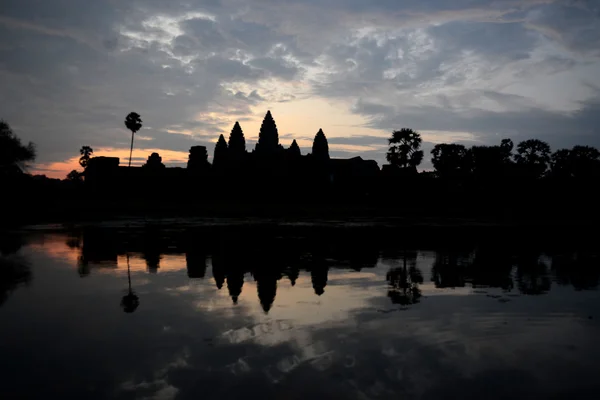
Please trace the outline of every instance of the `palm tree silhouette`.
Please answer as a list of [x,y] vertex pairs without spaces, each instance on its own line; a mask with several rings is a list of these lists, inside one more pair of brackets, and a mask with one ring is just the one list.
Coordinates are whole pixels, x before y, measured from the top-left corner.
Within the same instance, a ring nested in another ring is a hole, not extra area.
[[402,128],[401,130],[392,132],[392,137],[388,139],[389,149],[386,158],[390,164],[405,168],[416,168],[421,162],[424,156],[423,152],[420,148],[422,141],[421,137],[419,133],[409,128]]
[[134,133],[140,130],[142,126],[142,121],[140,115],[134,112],[130,112],[127,116],[124,122],[126,127],[132,132],[131,144],[130,153],[129,164],[129,168],[131,165],[132,153],[134,137]]
[[128,290],[128,294],[124,296],[121,301],[121,306],[124,312],[128,313],[132,313],[138,308],[139,304],[139,299],[137,295],[133,292],[131,284],[130,266],[129,261],[129,255],[127,252],[126,258],[127,256],[128,280],[129,285]]
[[81,156],[79,160],[79,164],[85,169],[86,168],[90,158],[91,154],[93,154],[93,149],[89,146],[83,146],[80,150],[80,152]]

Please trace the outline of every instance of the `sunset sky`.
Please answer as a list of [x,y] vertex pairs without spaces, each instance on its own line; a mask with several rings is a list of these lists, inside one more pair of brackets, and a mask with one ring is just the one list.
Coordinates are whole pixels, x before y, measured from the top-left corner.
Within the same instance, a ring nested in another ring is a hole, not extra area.
[[[77,166],[80,146],[90,145],[98,155],[128,157],[130,135],[122,121],[131,110],[141,114],[145,127],[135,136],[134,164],[142,164],[153,150],[160,153],[166,165],[185,165],[190,145],[207,145],[211,157],[218,134],[228,134],[236,120],[241,122],[249,150],[253,149],[264,113],[270,109],[278,125],[281,142],[286,146],[296,137],[304,155],[309,152],[314,135],[321,127],[328,137],[332,157],[362,156],[383,163],[387,137],[394,128],[410,127],[421,132],[427,157],[434,143],[493,144],[508,136],[516,142],[533,137],[548,141],[554,149],[580,144],[600,146],[600,2],[592,0],[445,0],[300,0],[1,0],[0,5],[0,117],[8,121],[19,138],[38,144],[38,159],[31,171],[61,178]],[[430,168],[428,156],[421,167]]]

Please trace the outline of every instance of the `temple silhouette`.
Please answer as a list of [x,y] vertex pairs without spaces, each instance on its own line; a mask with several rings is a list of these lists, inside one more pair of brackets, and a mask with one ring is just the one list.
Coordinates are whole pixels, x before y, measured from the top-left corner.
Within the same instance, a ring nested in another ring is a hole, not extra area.
[[313,194],[318,197],[322,196],[324,191],[332,190],[341,194],[350,190],[358,196],[364,196],[368,194],[380,172],[377,162],[373,160],[365,160],[358,156],[348,159],[334,159],[330,157],[327,139],[322,129],[316,133],[310,154],[303,155],[295,139],[287,149],[280,144],[278,130],[272,115],[268,110],[261,125],[257,143],[252,151],[247,151],[245,138],[240,124],[236,122],[227,141],[221,133],[214,148],[212,163],[208,162],[208,149],[204,146],[194,146],[189,149],[187,168],[165,167],[159,154],[153,152],[142,167],[131,167],[120,165],[120,159],[115,157],[94,157],[88,160],[85,170],[85,183],[95,196],[112,193],[126,186],[129,193],[141,195],[147,200],[172,195],[171,191],[206,194],[209,189],[211,198],[236,201],[250,193],[247,200],[266,199],[276,194],[279,198],[306,198]]

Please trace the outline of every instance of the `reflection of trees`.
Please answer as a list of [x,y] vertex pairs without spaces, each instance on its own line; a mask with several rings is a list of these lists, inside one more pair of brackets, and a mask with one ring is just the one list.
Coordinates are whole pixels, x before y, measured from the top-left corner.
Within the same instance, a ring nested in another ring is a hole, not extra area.
[[389,286],[388,294],[393,304],[408,305],[418,303],[421,296],[421,291],[418,285],[423,283],[423,277],[420,271],[416,266],[417,253],[412,251],[403,251],[403,266],[389,269],[386,278],[388,282]]
[[437,288],[447,288],[464,287],[465,285],[466,276],[468,261],[464,258],[453,252],[438,252],[436,255],[436,259],[432,269],[431,279]]
[[559,254],[552,257],[551,267],[556,277],[556,281],[562,285],[571,285],[577,290],[589,290],[596,289],[600,283],[600,264],[598,258],[592,255],[584,253],[573,253],[569,254]]
[[10,294],[20,286],[24,284],[29,284],[32,278],[32,275],[28,261],[22,257],[17,255],[5,256],[3,251],[3,255],[0,256],[0,306],[2,306]]
[[551,282],[548,273],[548,268],[546,264],[540,260],[540,255],[536,252],[525,252],[518,255],[517,266],[517,278],[519,291],[524,294],[533,295],[543,294],[549,291],[551,286]]
[[138,308],[139,304],[139,299],[137,295],[133,292],[131,283],[131,279],[129,259],[129,254],[126,254],[127,260],[128,284],[128,291],[127,295],[123,296],[121,302],[121,306],[124,312],[128,313],[132,313]]
[[500,248],[479,248],[476,252],[472,263],[468,267],[468,275],[474,288],[481,287],[494,287],[501,288],[506,291],[510,291],[514,286],[513,280],[511,275],[513,267],[511,258],[505,250]]

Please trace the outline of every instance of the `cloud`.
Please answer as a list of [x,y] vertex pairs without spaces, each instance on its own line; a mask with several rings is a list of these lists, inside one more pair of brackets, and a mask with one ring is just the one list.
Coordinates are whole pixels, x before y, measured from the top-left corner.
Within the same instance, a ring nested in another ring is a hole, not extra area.
[[[501,136],[540,137],[557,146],[570,146],[578,142],[596,145],[598,95],[593,87],[599,85],[600,14],[594,1],[515,0],[498,2],[490,0],[430,1],[321,1],[229,0],[200,1],[134,0],[118,1],[91,0],[82,8],[77,0],[42,2],[31,0],[4,0],[0,6],[0,80],[3,90],[0,105],[3,116],[23,139],[38,143],[40,164],[68,161],[84,144],[99,148],[128,148],[128,133],[123,126],[123,117],[132,110],[141,113],[144,123],[143,137],[152,138],[135,144],[182,152],[192,143],[212,143],[220,133],[229,131],[235,120],[250,121],[276,103],[298,104],[298,113],[309,117],[319,105],[310,106],[310,100],[329,101],[347,115],[347,136],[366,138],[358,146],[370,146],[367,136],[387,135],[392,129],[410,126],[437,140],[469,137],[481,143],[496,143]],[[314,132],[298,132],[298,137],[308,137]],[[376,156],[365,149],[364,158]],[[295,126],[281,128],[295,132]]]

